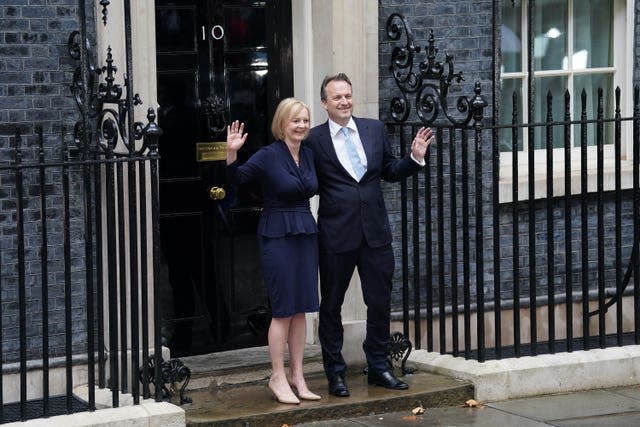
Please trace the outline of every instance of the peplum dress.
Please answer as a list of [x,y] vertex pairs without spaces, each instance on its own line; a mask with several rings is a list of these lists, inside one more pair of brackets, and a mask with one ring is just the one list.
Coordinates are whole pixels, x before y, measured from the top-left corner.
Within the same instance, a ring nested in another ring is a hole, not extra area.
[[318,245],[317,238],[318,228],[310,209],[309,199],[316,194],[318,186],[312,150],[303,143],[300,148],[298,167],[284,141],[276,141],[258,150],[245,164],[239,165],[235,162],[227,166],[228,181],[234,184],[241,184],[256,180],[260,182],[263,194],[264,206],[259,219],[257,235],[265,284],[267,288],[273,317],[290,317],[297,313],[319,311],[318,286]]

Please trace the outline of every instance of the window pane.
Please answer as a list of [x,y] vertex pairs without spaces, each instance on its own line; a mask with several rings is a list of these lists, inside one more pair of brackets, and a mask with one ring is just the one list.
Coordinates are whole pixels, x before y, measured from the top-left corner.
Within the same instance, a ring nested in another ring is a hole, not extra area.
[[573,69],[579,69],[612,66],[612,0],[592,0],[588,2],[580,1],[574,1],[574,42]]
[[534,39],[534,66],[536,70],[555,70],[566,69],[567,47],[567,0],[540,0],[536,2],[533,33]]
[[[507,125],[512,124],[513,120],[513,115],[514,109],[517,110],[517,124],[522,123],[522,79],[507,79],[502,81],[501,102],[502,109],[500,113],[500,125]],[[511,151],[514,139],[511,128],[501,128],[499,136],[499,141],[500,151]],[[523,127],[518,127],[517,142],[518,140],[518,149],[522,151],[523,143],[522,145]],[[514,100],[513,102],[514,91],[517,97],[514,106]]]
[[[537,88],[536,93],[534,119],[536,123],[540,123],[547,122],[547,115],[551,107],[552,121],[564,121],[564,98],[568,83],[566,77],[558,76],[550,77],[536,78],[535,83]],[[546,148],[547,138],[547,129],[543,126],[535,128],[535,149],[541,149]],[[564,131],[562,126],[553,126],[552,136],[554,148],[564,147]],[[549,105],[548,95],[551,94],[551,104]]]
[[[580,120],[582,113],[582,93],[584,89],[586,96],[586,105],[585,109],[587,120],[593,120],[598,118],[598,88],[602,88],[602,111],[604,119],[609,119],[613,117],[614,103],[612,75],[608,74],[594,74],[592,75],[586,75],[576,76],[574,80],[574,120]],[[587,145],[596,145],[596,124],[592,123],[587,126]],[[613,123],[606,123],[604,126],[604,144],[613,143]],[[575,146],[580,146],[580,125],[577,125],[575,131]]]
[[522,71],[522,25],[521,27],[522,11],[521,2],[516,2],[513,5],[508,2],[504,2],[503,7],[503,21],[501,29],[501,47],[503,72],[518,72]]

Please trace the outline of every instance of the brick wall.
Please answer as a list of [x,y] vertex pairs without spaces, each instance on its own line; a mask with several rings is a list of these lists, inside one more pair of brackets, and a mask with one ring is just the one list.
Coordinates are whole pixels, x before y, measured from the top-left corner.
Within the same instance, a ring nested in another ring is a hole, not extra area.
[[0,146],[5,148],[17,125],[25,136],[32,135],[35,125],[43,126],[44,135],[59,134],[61,123],[71,128],[79,116],[69,89],[75,64],[67,52],[67,40],[71,31],[79,29],[76,14],[76,0],[11,0],[0,5],[0,96]]
[[[81,115],[69,91],[76,62],[68,54],[67,41],[71,32],[79,29],[76,0],[8,0],[0,3],[0,167],[9,165],[14,159],[15,130],[19,128],[22,135],[22,154],[24,162],[34,162],[38,152],[36,130],[42,127],[46,161],[58,161],[61,157],[62,135],[64,131],[66,143],[72,145],[71,131]],[[2,269],[0,279],[2,312],[3,362],[16,361],[19,349],[18,306],[18,244],[16,222],[16,171],[5,167],[0,170],[0,245]],[[43,319],[41,291],[41,257],[42,234],[39,178],[33,169],[24,169],[25,273],[27,309],[28,358],[37,358],[41,352]],[[52,168],[47,171],[46,195],[47,193],[49,307],[45,322],[50,325],[50,351],[52,356],[63,355],[65,326],[63,236],[62,232],[64,219],[61,168]],[[85,342],[84,249],[83,220],[80,208],[83,202],[83,188],[78,175],[72,168],[70,178],[70,221],[72,308],[73,335],[76,351],[81,351]],[[93,18],[89,15],[88,24],[92,28]],[[89,1],[87,7],[91,11],[93,2]]]
[[[464,95],[472,98],[474,82],[481,82],[482,93],[489,102],[492,89],[492,56],[491,41],[492,1],[477,1],[473,2],[457,0],[443,1],[406,1],[382,0],[379,7],[380,109],[380,120],[391,121],[391,99],[401,94],[390,71],[392,49],[397,46],[403,46],[407,38],[403,35],[399,41],[390,40],[387,34],[386,22],[391,14],[398,13],[404,16],[410,27],[414,37],[414,44],[421,48],[414,61],[418,63],[426,59],[425,50],[431,30],[435,39],[435,45],[438,50],[435,61],[444,62],[446,53],[453,56],[454,72],[462,71],[465,80],[450,87],[451,98]],[[401,226],[401,210],[399,184],[384,184],[386,202],[394,235],[394,251],[396,255],[396,266],[394,284],[393,304],[398,310],[402,305]],[[413,108],[407,121],[417,121],[418,117]],[[391,143],[398,152],[399,143],[397,139]],[[409,245],[409,260],[414,259]],[[423,181],[420,177],[419,188],[423,188]],[[422,210],[424,205],[424,199],[420,200]],[[411,179],[407,183],[411,191]],[[424,254],[420,261],[424,266]],[[414,267],[410,261],[410,270]],[[410,280],[414,274],[410,271]],[[421,219],[421,230],[424,225]],[[411,225],[412,217],[408,217]],[[424,196],[424,190],[419,193]],[[422,284],[427,279],[423,277]]]

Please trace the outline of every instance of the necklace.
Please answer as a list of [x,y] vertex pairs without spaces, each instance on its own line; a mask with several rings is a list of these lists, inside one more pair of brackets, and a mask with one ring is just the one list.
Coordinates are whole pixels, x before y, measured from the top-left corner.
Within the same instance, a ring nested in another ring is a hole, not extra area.
[[285,139],[285,143],[289,149],[291,155],[296,165],[299,167],[300,163],[299,155],[300,143],[295,144],[297,143],[287,142]]

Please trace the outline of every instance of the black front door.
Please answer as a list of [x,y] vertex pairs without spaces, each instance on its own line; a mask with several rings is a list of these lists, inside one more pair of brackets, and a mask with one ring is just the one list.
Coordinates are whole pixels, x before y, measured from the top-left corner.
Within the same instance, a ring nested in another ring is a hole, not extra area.
[[245,122],[249,138],[239,155],[240,163],[262,146],[270,142],[270,121],[278,100],[292,94],[291,34],[291,1],[156,0],[156,36],[159,124],[164,132],[160,140],[160,226],[162,257],[162,287],[161,304],[164,342],[176,356],[197,354],[266,344],[266,331],[270,318],[267,295],[262,279],[255,235],[262,200],[259,183],[235,188],[228,185],[225,178],[224,144],[227,124],[236,119]]

